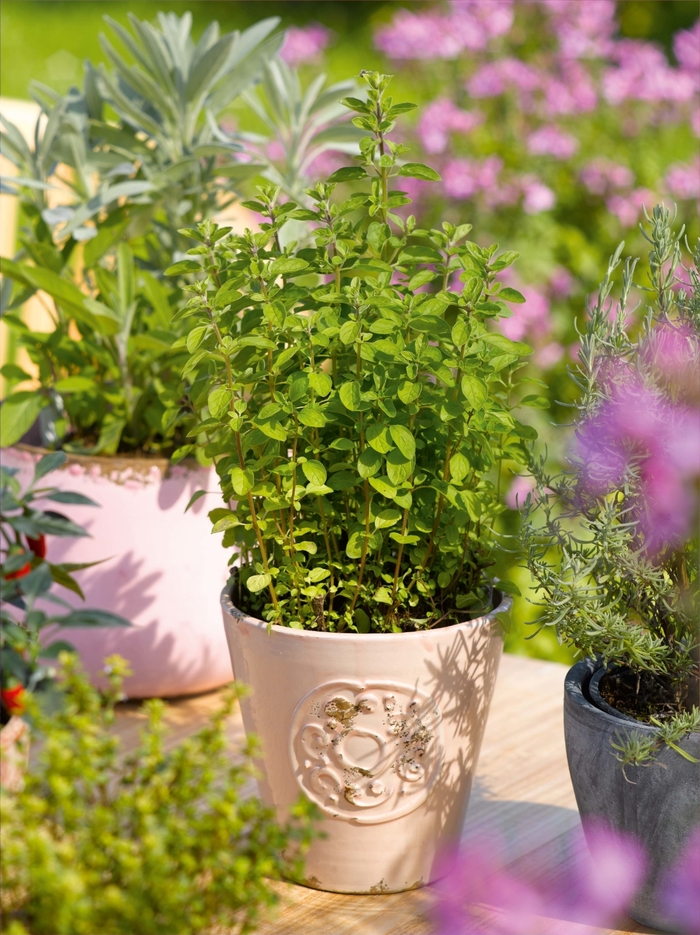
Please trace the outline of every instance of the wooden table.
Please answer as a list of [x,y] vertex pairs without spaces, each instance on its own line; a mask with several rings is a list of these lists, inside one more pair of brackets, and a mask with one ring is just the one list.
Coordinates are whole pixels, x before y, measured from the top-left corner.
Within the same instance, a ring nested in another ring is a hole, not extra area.
[[[558,873],[582,844],[575,831],[581,827],[566,763],[562,717],[564,666],[505,654],[501,665],[464,829],[464,841],[494,834],[507,841],[512,866],[533,866],[544,853],[557,848],[561,858]],[[325,893],[292,884],[276,883],[281,902],[274,915],[258,926],[257,935],[429,935],[433,930],[430,919],[431,892],[428,888],[401,894],[356,897]],[[174,745],[199,728],[208,714],[217,708],[220,698],[217,692],[169,702],[165,719],[171,729],[167,745]],[[116,727],[127,749],[134,746],[144,715],[136,703],[121,706]],[[542,935],[581,935],[594,931],[567,920],[543,919]],[[232,743],[239,744],[244,735],[239,713],[231,717],[228,730]],[[622,928],[595,935],[617,935],[653,932],[629,920]]]

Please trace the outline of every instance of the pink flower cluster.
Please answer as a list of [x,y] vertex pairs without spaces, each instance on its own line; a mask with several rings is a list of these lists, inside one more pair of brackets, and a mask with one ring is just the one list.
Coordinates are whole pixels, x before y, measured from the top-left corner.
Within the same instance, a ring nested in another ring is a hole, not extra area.
[[555,125],[545,125],[530,134],[527,140],[527,148],[534,155],[550,155],[559,159],[569,159],[576,153],[579,147],[579,141],[572,135],[565,132]]
[[618,105],[627,100],[634,100],[650,102],[669,102],[684,103],[690,101],[698,92],[697,78],[686,70],[673,68],[662,51],[650,43],[627,39],[616,42],[610,57],[617,64],[606,69],[602,77],[603,95],[609,104]]
[[466,51],[484,50],[492,39],[509,31],[513,21],[513,0],[452,0],[446,12],[412,12],[402,9],[397,12],[391,25],[379,29],[374,37],[377,47],[391,59],[454,59]]
[[482,114],[466,111],[456,106],[450,99],[442,97],[435,100],[425,107],[418,128],[418,133],[426,153],[436,154],[445,152],[448,146],[450,133],[455,132],[465,134],[471,131],[482,122],[483,118]]
[[461,200],[467,200],[482,194],[484,203],[490,208],[515,204],[522,198],[522,207],[526,214],[535,214],[550,210],[556,205],[555,193],[537,177],[531,174],[525,174],[510,181],[502,179],[503,160],[498,156],[490,156],[481,160],[464,158],[451,159],[442,167],[443,188],[448,197]]
[[520,109],[527,113],[537,113],[546,118],[592,111],[596,106],[599,98],[588,70],[579,61],[563,58],[556,60],[549,69],[539,69],[516,58],[505,57],[499,60],[482,64],[466,84],[467,91],[475,98],[495,97],[510,91],[516,95]]
[[279,54],[286,63],[293,67],[316,61],[329,43],[331,32],[317,22],[303,28],[291,27],[287,29],[282,47]]
[[[577,840],[574,851],[576,856],[569,869],[558,873],[559,859],[553,852],[544,856],[532,873],[516,871],[508,866],[506,846],[492,837],[472,844],[461,853],[445,860],[442,878],[435,884],[436,902],[435,912],[438,935],[473,935],[476,931],[489,935],[562,935],[562,919],[572,923],[571,928],[579,931],[578,926],[612,927],[618,922],[643,882],[646,865],[645,855],[637,842],[600,824],[588,823],[585,828],[586,846]],[[688,897],[683,889],[678,900]]]
[[611,0],[595,0],[595,2],[576,2],[576,0],[539,0],[550,14],[553,27],[558,39],[561,54],[570,58],[603,57],[609,54],[613,44],[612,38],[617,28],[615,3]]
[[688,164],[677,163],[671,166],[666,174],[665,183],[670,194],[678,199],[700,199],[700,157],[692,163]]
[[[691,483],[700,476],[700,409],[671,401],[656,388],[648,385],[636,374],[618,365],[602,375],[602,384],[609,384],[608,397],[596,413],[578,429],[576,452],[579,463],[581,493],[598,497],[618,488],[633,475],[633,508],[645,546],[651,555],[657,555],[665,546],[677,544],[688,534],[697,506]],[[698,356],[691,344],[673,341],[658,350],[662,358],[668,350],[668,359],[661,365],[670,368],[678,364],[678,353],[693,354],[697,365]]]

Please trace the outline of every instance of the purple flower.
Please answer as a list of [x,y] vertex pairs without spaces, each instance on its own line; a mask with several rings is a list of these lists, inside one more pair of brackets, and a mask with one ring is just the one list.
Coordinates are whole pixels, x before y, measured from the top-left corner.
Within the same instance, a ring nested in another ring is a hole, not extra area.
[[681,199],[700,199],[700,159],[696,159],[693,163],[689,164],[676,163],[669,168],[665,180],[669,192],[675,197]]
[[632,505],[646,547],[651,555],[656,555],[664,546],[682,541],[692,522],[696,504],[690,482],[700,474],[700,409],[670,402],[656,389],[648,386],[626,366],[611,365],[599,373],[599,383],[609,394],[596,413],[580,426],[577,432],[576,456],[579,463],[579,488],[581,493],[596,497],[621,488],[628,477],[632,484]]
[[624,38],[616,43],[612,57],[618,65],[605,69],[602,80],[604,98],[611,104],[618,105],[626,100],[637,100],[651,102],[665,101],[682,103],[690,101],[697,92],[697,81],[694,76],[681,69],[676,69],[670,66],[663,52],[652,44]]
[[628,167],[615,163],[603,158],[596,158],[583,168],[580,174],[581,181],[591,193],[601,195],[605,194],[613,190],[630,188],[634,182],[634,175]]
[[523,203],[523,210],[528,214],[536,214],[545,211],[551,210],[556,204],[556,197],[554,192],[547,186],[534,176],[528,175],[522,177],[523,192],[524,196]]
[[695,76],[696,80],[700,79],[700,21],[699,19],[691,29],[682,31],[676,34],[673,45],[675,56],[681,69]]
[[291,27],[286,31],[284,42],[279,54],[284,61],[292,67],[316,61],[328,44],[330,39],[331,31],[316,22],[303,28]]
[[499,174],[503,166],[503,161],[497,156],[491,156],[481,161],[465,159],[454,159],[447,163],[443,170],[443,183],[446,194],[450,197],[460,199],[469,199],[479,192],[496,186]]
[[608,54],[612,45],[612,37],[617,29],[615,3],[611,0],[598,0],[592,3],[588,0],[539,0],[551,16],[553,27],[559,41],[560,51],[563,56],[574,58],[591,57],[602,57]]
[[563,131],[555,125],[548,125],[542,127],[530,134],[527,140],[528,151],[536,155],[550,155],[560,159],[567,159],[574,155],[579,145],[575,137]]
[[483,118],[481,114],[468,112],[459,108],[448,98],[438,98],[432,102],[424,109],[423,114],[418,126],[418,133],[426,152],[433,154],[444,152],[448,147],[450,132],[468,133],[482,122]]
[[513,0],[453,0],[445,14],[431,11],[415,13],[404,9],[398,11],[389,26],[379,29],[375,35],[375,45],[389,57],[395,59],[454,59],[466,50],[474,51],[483,50],[494,37],[504,34],[509,30],[513,20]]
[[554,299],[563,299],[571,295],[577,282],[568,269],[562,266],[557,266],[550,275],[549,284],[550,293]]
[[577,841],[576,857],[564,874],[558,873],[561,858],[552,847],[535,866],[518,872],[510,866],[506,848],[494,835],[472,843],[460,853],[447,854],[443,861],[441,879],[434,885],[436,930],[439,935],[529,935],[562,935],[562,921],[599,928],[614,925],[630,903],[642,882],[646,864],[642,851],[636,841],[597,824],[589,823],[584,828],[587,847]]
[[623,227],[632,227],[636,224],[645,206],[649,211],[657,199],[653,192],[645,188],[637,188],[625,195],[612,195],[606,202],[607,209],[617,217]]
[[678,861],[669,874],[664,887],[664,901],[666,912],[671,919],[689,933],[700,932],[700,828],[690,836]]

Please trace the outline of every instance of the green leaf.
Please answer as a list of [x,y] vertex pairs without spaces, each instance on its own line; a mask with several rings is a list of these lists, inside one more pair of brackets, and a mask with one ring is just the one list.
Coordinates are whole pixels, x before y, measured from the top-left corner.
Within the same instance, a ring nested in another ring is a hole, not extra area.
[[359,559],[362,554],[365,538],[364,532],[355,532],[349,536],[345,551],[347,556],[352,559]]
[[201,497],[207,495],[208,491],[202,490],[197,490],[192,496],[188,502],[184,512],[186,513]]
[[64,568],[59,565],[55,565],[49,564],[52,580],[57,584],[66,588],[79,596],[83,600],[85,600],[85,595],[77,582]]
[[460,483],[466,477],[469,472],[470,466],[466,457],[462,453],[458,452],[450,458],[450,475],[455,482]]
[[357,466],[358,472],[362,478],[369,478],[378,472],[382,463],[382,456],[372,448],[366,448],[358,459]]
[[399,385],[398,392],[398,397],[403,403],[407,405],[413,402],[419,398],[422,391],[422,387],[420,383],[405,380]]
[[307,262],[299,258],[289,257],[280,257],[271,264],[269,271],[272,276],[286,275],[306,269],[309,265]]
[[400,168],[397,174],[399,176],[410,177],[424,180],[435,181],[441,181],[441,176],[433,169],[421,163],[407,163]]
[[397,488],[388,481],[388,478],[380,477],[370,477],[369,481],[373,488],[386,497],[393,498],[397,492]]
[[53,387],[56,391],[62,394],[66,393],[81,392],[86,392],[97,389],[97,384],[90,378],[79,376],[71,376],[58,381]]
[[328,396],[332,388],[332,378],[326,373],[321,371],[319,372],[313,372],[308,374],[308,381],[311,388],[322,397]]
[[133,625],[124,618],[106,611],[89,609],[82,609],[74,611],[60,619],[61,625],[68,627],[100,627],[104,626],[121,627],[129,627]]
[[287,432],[277,420],[271,420],[267,422],[255,423],[256,427],[268,437],[280,441],[285,441],[287,437]]
[[546,397],[535,395],[527,395],[520,401],[520,405],[522,405],[534,408],[546,409],[550,408],[550,402]]
[[316,460],[303,462],[301,466],[306,479],[313,484],[319,486],[324,485],[326,481],[327,475],[326,469],[322,463]]
[[163,275],[172,276],[179,275],[185,273],[196,272],[202,272],[203,270],[202,264],[195,260],[186,259],[177,262],[166,269]]
[[[40,479],[63,465],[67,460],[66,452],[60,451],[55,452],[51,452],[41,457],[37,463],[35,468],[32,486]],[[51,499],[57,499],[55,496]]]
[[486,387],[482,381],[472,374],[463,374],[461,382],[461,389],[463,394],[473,409],[478,410],[482,409],[488,395]]
[[219,386],[210,393],[208,397],[208,407],[211,414],[214,418],[220,419],[229,410],[231,401],[231,392],[227,386]]
[[359,383],[355,381],[351,381],[341,385],[338,392],[341,401],[344,407],[350,411],[358,411],[361,404],[361,392]]
[[392,439],[397,447],[406,458],[410,460],[415,457],[415,439],[410,431],[407,427],[400,425],[393,425],[389,427]]
[[327,419],[323,411],[315,404],[305,406],[298,415],[299,422],[310,427],[322,427],[326,424]]
[[354,446],[354,442],[350,439],[345,437],[341,437],[333,440],[329,447],[333,449],[347,451],[352,450]]
[[330,577],[330,571],[327,569],[318,567],[311,570],[307,576],[307,580],[311,583],[317,583]]
[[269,586],[271,582],[271,578],[270,574],[260,574],[249,577],[246,581],[246,587],[253,593],[257,593],[263,590]]
[[339,169],[330,175],[327,180],[327,183],[333,184],[343,182],[362,179],[367,177],[367,173],[365,169],[359,166],[352,166]]
[[504,287],[499,292],[496,297],[500,300],[521,304],[526,301],[525,297],[516,289],[509,287]]
[[301,551],[306,552],[309,554],[316,554],[318,550],[316,543],[312,541],[300,541],[302,542],[294,541],[294,549],[297,551]]
[[354,320],[356,321],[346,321],[341,327],[339,333],[339,338],[344,344],[349,345],[355,341],[360,331],[361,325],[360,321]]
[[514,342],[502,335],[494,333],[486,333],[481,336],[481,340],[490,344],[503,352],[520,356],[527,356],[533,352],[532,348],[525,344],[520,342]]
[[373,449],[382,454],[389,452],[394,446],[389,436],[389,427],[385,424],[375,424],[369,425],[366,431],[365,436],[368,443]]
[[400,520],[402,515],[401,512],[395,509],[388,509],[380,512],[375,518],[375,528],[387,528],[393,526]]
[[9,447],[19,441],[35,422],[42,408],[48,404],[49,400],[47,396],[35,391],[24,391],[12,395],[5,399],[0,410],[0,447]]
[[231,468],[230,474],[234,492],[239,496],[243,496],[251,490],[254,484],[254,477],[253,472],[249,469],[244,471],[238,466]]

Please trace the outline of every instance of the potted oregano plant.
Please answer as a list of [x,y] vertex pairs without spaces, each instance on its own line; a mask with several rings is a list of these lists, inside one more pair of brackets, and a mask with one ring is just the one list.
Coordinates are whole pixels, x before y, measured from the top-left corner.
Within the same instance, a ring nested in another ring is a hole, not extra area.
[[67,461],[65,453],[55,452],[46,455],[38,462],[31,483],[23,490],[15,469],[0,466],[0,582],[2,606],[0,610],[0,744],[3,756],[1,782],[4,788],[20,786],[26,751],[26,724],[23,720],[27,692],[34,692],[48,710],[55,701],[53,660],[62,652],[74,648],[64,639],[45,639],[44,629],[53,636],[67,628],[129,627],[128,621],[104,609],[74,609],[54,591],[55,584],[83,599],[83,593],[73,574],[99,562],[78,565],[55,562],[53,554],[56,538],[90,537],[87,531],[45,504],[81,504],[93,508],[98,505],[81,494],[42,483],[44,478]]
[[[30,90],[41,109],[34,146],[27,143],[18,129],[5,121],[3,150],[19,174],[3,181],[22,200],[18,255],[2,260],[4,320],[11,326],[17,348],[30,357],[33,373],[13,362],[1,370],[9,390],[3,404],[0,440],[4,448],[25,442],[3,454],[28,483],[35,463],[47,448],[67,451],[70,460],[55,482],[68,487],[77,484],[104,507],[90,525],[99,550],[116,560],[88,574],[85,584],[87,600],[107,602],[135,624],[119,636],[83,631],[70,634],[88,671],[97,678],[106,655],[117,650],[130,660],[132,671],[126,686],[133,696],[174,695],[211,689],[230,680],[230,671],[215,598],[203,610],[199,587],[215,592],[225,579],[225,562],[201,506],[182,517],[192,491],[216,483],[207,461],[181,460],[194,418],[182,405],[184,352],[171,349],[180,333],[170,319],[182,300],[181,279],[163,279],[163,271],[193,243],[177,231],[230,207],[242,179],[262,170],[262,165],[241,159],[242,143],[224,134],[217,122],[221,114],[257,76],[284,39],[276,18],[263,20],[243,32],[220,33],[216,21],[194,42],[191,16],[160,13],[155,25],[130,15],[130,29],[106,17],[112,37],[100,36],[109,68],[86,65],[84,84],[62,96],[35,82]],[[18,309],[29,299],[45,303],[52,319],[46,331],[28,327]],[[86,544],[75,541],[63,543],[61,559],[72,564],[90,560]],[[87,522],[89,511],[71,505],[71,514],[77,523]],[[62,187],[63,204],[55,206],[56,186]]]
[[700,822],[700,715],[698,692],[698,617],[699,613],[697,484],[700,470],[700,249],[684,266],[680,234],[673,234],[670,212],[658,205],[649,219],[649,286],[640,286],[644,310],[638,321],[629,307],[636,261],[625,262],[619,302],[612,302],[613,274],[621,262],[622,244],[614,256],[583,330],[576,380],[580,390],[571,457],[564,473],[552,477],[543,460],[534,466],[537,488],[525,505],[524,536],[528,565],[544,600],[539,625],[555,625],[560,638],[584,657],[566,676],[565,729],[570,772],[582,818],[602,818],[616,830],[637,834],[649,854],[650,873],[630,912],[642,924],[674,930],[674,922],[661,907],[660,894],[666,874]]
[[[313,843],[307,860],[306,882],[315,887],[341,892],[401,891],[430,881],[437,849],[460,833],[502,647],[497,616],[509,610],[511,586],[490,578],[498,544],[495,525],[503,508],[498,488],[498,470],[534,433],[513,416],[515,374],[529,348],[502,336],[490,327],[521,294],[498,283],[498,276],[517,256],[468,240],[470,226],[445,223],[441,230],[424,230],[400,211],[411,201],[397,186],[403,177],[439,178],[428,166],[403,161],[404,147],[389,138],[397,118],[415,106],[391,100],[388,76],[363,72],[367,98],[344,100],[364,134],[356,166],[340,169],[307,193],[310,207],[279,199],[279,188],[261,187],[252,208],[265,217],[259,232],[237,236],[208,222],[189,232],[202,243],[172,273],[192,272],[191,299],[177,316],[188,322],[186,375],[209,388],[199,401],[198,443],[216,463],[225,505],[209,514],[231,551],[232,577],[221,598],[235,676],[252,687],[242,706],[246,729],[262,738],[263,798],[283,809],[303,791],[323,812],[325,837]],[[315,245],[280,247],[280,232],[289,219],[309,222]],[[339,183],[358,183],[351,195]]]

